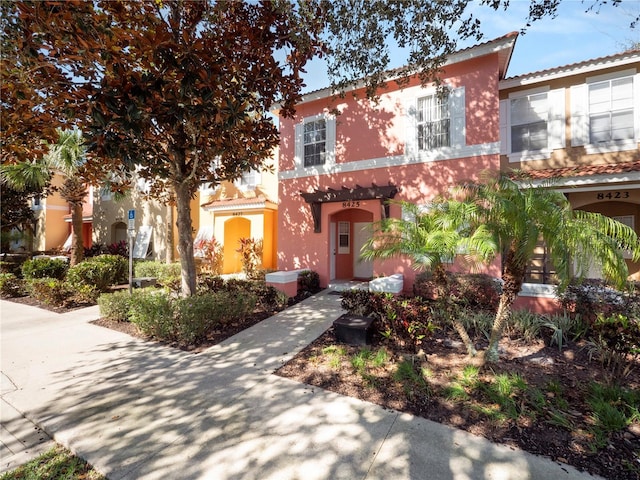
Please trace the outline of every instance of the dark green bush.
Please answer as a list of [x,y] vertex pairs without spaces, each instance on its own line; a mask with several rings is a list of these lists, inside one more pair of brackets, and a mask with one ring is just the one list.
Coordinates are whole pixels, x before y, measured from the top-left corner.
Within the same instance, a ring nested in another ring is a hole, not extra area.
[[190,345],[197,344],[206,339],[208,333],[218,325],[229,323],[234,320],[243,319],[252,312],[255,305],[255,299],[250,296],[234,296],[227,292],[212,292],[199,295],[177,299],[173,302],[176,315],[176,340],[183,345]]
[[0,273],[0,296],[4,298],[10,298],[23,296],[26,294],[25,289],[24,280],[17,278],[15,274],[9,273]]
[[99,296],[98,303],[101,317],[103,317],[110,320],[122,322],[129,320],[129,313],[133,296],[126,290],[121,290],[111,293],[104,293]]
[[68,282],[74,287],[78,287],[84,285],[89,285],[94,287],[100,292],[105,292],[112,285],[126,282],[128,267],[127,259],[117,255],[101,255],[99,256],[90,258],[69,269],[67,276]]
[[392,341],[404,348],[417,350],[425,339],[431,336],[435,328],[432,318],[432,303],[419,297],[408,298],[395,296],[391,294],[375,293],[364,290],[352,290],[343,292],[341,305],[349,314],[373,317],[376,321],[375,326],[388,340]]
[[54,278],[59,280],[63,280],[69,268],[68,262],[62,259],[40,258],[35,258],[25,261],[22,265],[22,272],[23,278],[27,280],[39,278]]
[[130,301],[128,317],[134,323],[146,334],[160,340],[174,342],[184,346],[196,345],[206,339],[209,332],[218,325],[223,325],[238,320],[242,320],[252,313],[256,304],[255,296],[245,291],[242,295],[225,291],[204,293],[199,295],[183,298],[172,299],[167,289],[146,289],[135,291]]
[[130,321],[138,326],[143,333],[161,340],[173,341],[177,340],[178,334],[174,317],[174,309],[168,291],[164,289],[147,288],[143,289],[135,290],[130,304],[129,317]]
[[[484,274],[467,274],[447,272],[447,286],[446,290],[448,297],[454,299],[457,304],[463,307],[471,309],[491,312],[495,312],[499,303],[501,288],[499,283],[491,276]],[[413,289],[414,295],[426,299],[435,299],[437,296],[437,286],[434,281],[430,272],[422,272],[416,278]]]
[[342,308],[352,315],[364,316],[368,316],[373,312],[372,295],[368,290],[348,290],[341,293],[342,298],[341,303]]
[[75,293],[72,289],[65,281],[54,278],[34,278],[26,281],[26,290],[30,296],[46,304],[53,306],[63,306],[67,304]]
[[424,340],[431,336],[435,328],[432,317],[431,303],[418,297],[409,298],[397,297],[391,294],[379,293],[371,293],[372,316],[378,320],[378,328],[389,340],[393,341],[402,347],[417,351]]
[[568,285],[565,290],[558,294],[562,307],[566,310],[580,316],[587,324],[592,325],[599,316],[607,317],[619,314],[635,318],[640,318],[640,291],[637,285],[631,283],[628,291],[622,292],[606,284],[603,280],[595,279],[586,279],[581,281],[575,281]]
[[312,294],[318,293],[321,290],[320,285],[320,278],[318,273],[314,271],[309,270],[305,270],[298,275],[297,286],[298,293],[306,292]]
[[200,274],[197,278],[197,286],[200,292],[216,292],[222,290],[224,287],[225,280],[221,277],[217,275],[204,274]]

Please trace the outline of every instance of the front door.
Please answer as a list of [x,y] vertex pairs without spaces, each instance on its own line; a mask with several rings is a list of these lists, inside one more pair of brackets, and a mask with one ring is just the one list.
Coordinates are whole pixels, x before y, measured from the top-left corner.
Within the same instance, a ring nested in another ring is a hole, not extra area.
[[369,260],[360,260],[360,255],[362,247],[371,236],[372,232],[372,224],[369,222],[357,222],[353,224],[353,241],[354,261],[353,274],[354,278],[363,279],[369,279],[373,277],[373,262]]

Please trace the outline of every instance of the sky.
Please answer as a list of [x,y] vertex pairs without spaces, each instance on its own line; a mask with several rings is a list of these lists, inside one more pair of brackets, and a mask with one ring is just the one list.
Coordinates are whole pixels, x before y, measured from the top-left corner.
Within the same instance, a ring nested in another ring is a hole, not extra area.
[[[545,18],[533,24],[524,35],[519,35],[507,73],[509,77],[569,64],[622,52],[630,42],[640,42],[640,25],[632,30],[629,23],[640,14],[640,0],[622,0],[620,6],[603,5],[598,11],[586,11],[594,0],[563,0],[561,4],[556,18]],[[480,18],[485,36],[482,42],[500,37],[512,31],[518,31],[525,26],[528,12],[529,0],[512,0],[508,11],[495,11],[476,2],[472,6],[474,14]],[[329,85],[324,64],[318,60],[314,60],[307,68],[307,73],[304,77],[307,84],[303,91],[308,92],[324,88]],[[394,68],[403,65],[406,59],[399,55],[392,55],[393,63],[390,67]],[[472,46],[476,42],[466,42],[461,48]]]

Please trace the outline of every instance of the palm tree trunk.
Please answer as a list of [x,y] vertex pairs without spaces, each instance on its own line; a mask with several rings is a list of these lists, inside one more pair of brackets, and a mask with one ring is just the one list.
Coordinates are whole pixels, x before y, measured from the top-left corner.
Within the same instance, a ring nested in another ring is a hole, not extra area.
[[196,291],[196,272],[193,245],[191,209],[190,203],[191,197],[191,192],[186,184],[176,182],[175,187],[177,214],[178,240],[177,250],[180,256],[181,270],[181,295],[184,297],[195,295]]
[[83,212],[82,203],[74,203],[71,205],[72,211],[72,243],[70,265],[72,266],[76,265],[82,261],[84,256],[84,248],[82,235],[83,219]]
[[512,248],[505,256],[504,263],[503,286],[499,304],[492,328],[488,346],[484,354],[484,362],[493,363],[499,361],[499,354],[498,347],[505,328],[511,316],[513,305],[521,289],[526,271],[526,265],[521,265],[515,259],[515,254]]
[[443,264],[438,264],[433,271],[433,277],[436,288],[437,301],[443,308],[445,314],[452,323],[456,331],[459,335],[465,346],[470,357],[476,357],[477,351],[468,333],[459,318],[459,310],[453,301],[449,298],[447,274]]

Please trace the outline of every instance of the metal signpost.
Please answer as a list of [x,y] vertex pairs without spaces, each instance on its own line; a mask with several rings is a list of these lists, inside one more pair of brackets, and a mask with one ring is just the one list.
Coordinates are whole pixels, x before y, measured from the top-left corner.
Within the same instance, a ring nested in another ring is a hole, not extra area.
[[128,225],[129,247],[129,284],[128,288],[130,296],[132,294],[133,276],[133,243],[135,236],[135,209],[128,210]]

